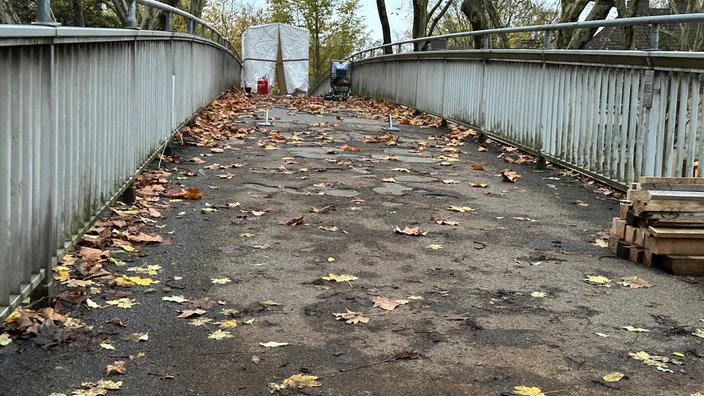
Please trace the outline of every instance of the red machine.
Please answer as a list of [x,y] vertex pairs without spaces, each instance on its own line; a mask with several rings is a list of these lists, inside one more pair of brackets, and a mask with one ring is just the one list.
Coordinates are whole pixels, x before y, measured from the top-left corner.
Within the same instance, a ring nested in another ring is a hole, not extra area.
[[268,78],[267,76],[264,76],[257,80],[257,91],[259,94],[268,95],[269,91],[269,87]]

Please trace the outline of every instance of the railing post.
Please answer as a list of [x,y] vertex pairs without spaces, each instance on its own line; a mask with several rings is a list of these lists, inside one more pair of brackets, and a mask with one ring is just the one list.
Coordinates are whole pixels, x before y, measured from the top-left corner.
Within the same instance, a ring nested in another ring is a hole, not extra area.
[[650,26],[650,50],[658,50],[659,48],[659,25],[657,24],[653,24],[651,25]]
[[56,26],[60,24],[54,22],[51,18],[51,0],[37,0],[37,7],[36,16],[37,22],[36,20],[35,24],[42,25]]
[[490,35],[488,34],[484,34],[483,37],[483,49],[491,49],[491,44]]
[[550,50],[551,39],[550,34],[550,30],[545,30],[544,33],[544,49],[548,50],[549,48]]
[[193,19],[191,19],[189,18],[187,23],[188,25],[187,30],[188,28],[188,34],[193,35],[194,33],[194,26]]
[[135,29],[136,27],[136,0],[128,0],[126,28],[131,29]]
[[170,9],[166,13],[165,27],[165,31],[172,31],[172,27],[173,13]]

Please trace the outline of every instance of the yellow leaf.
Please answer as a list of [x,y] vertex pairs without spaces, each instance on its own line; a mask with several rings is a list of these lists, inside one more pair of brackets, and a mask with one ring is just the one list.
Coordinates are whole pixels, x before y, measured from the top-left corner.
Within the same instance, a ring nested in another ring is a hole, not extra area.
[[53,275],[54,280],[61,282],[63,282],[68,281],[69,277],[69,268],[65,266],[56,266],[54,270],[57,272]]
[[685,355],[683,353],[679,352],[672,352],[673,355],[680,357],[685,357]]
[[118,381],[100,380],[97,385],[98,387],[103,388],[109,390],[118,390],[121,388],[123,381]]
[[412,295],[407,298],[410,300],[424,300],[424,297],[416,295]]
[[620,380],[624,377],[624,374],[620,372],[612,372],[603,376],[602,379],[607,382],[616,382]]
[[330,262],[334,262],[335,260],[335,258],[333,257],[328,257],[327,261]]
[[182,303],[188,301],[184,296],[166,296],[161,298],[163,299],[162,300],[171,302]]
[[125,251],[130,252],[134,252],[136,249],[133,247],[129,245],[120,245],[120,248],[124,250]]
[[272,300],[267,300],[260,302],[260,304],[270,306],[277,306],[281,305],[281,304]]
[[317,228],[327,231],[334,232],[338,230],[338,227],[334,226],[324,227],[326,226],[320,226]]
[[267,348],[273,348],[285,346],[290,345],[289,343],[284,342],[280,342],[270,341],[270,342],[263,343],[265,342],[259,342],[259,346],[260,345]]
[[538,298],[543,298],[547,295],[543,292],[535,291],[531,293],[531,297]]
[[704,338],[704,329],[700,328],[698,328],[691,334],[697,337]]
[[12,340],[9,335],[10,334],[5,333],[1,333],[3,334],[0,334],[0,346],[5,346],[10,344],[11,342],[12,344]]
[[283,386],[287,388],[317,387],[321,386],[321,383],[318,381],[319,377],[313,375],[295,374],[288,378],[283,380]]
[[611,287],[612,285],[612,280],[604,276],[591,275],[587,275],[584,281],[593,284],[606,287]]
[[104,342],[100,344],[100,347],[104,349],[111,350],[115,350],[115,347],[111,344],[108,342]]
[[442,249],[443,247],[442,245],[436,244],[431,244],[427,246],[429,247],[428,248],[435,250]]
[[191,319],[189,322],[191,325],[196,326],[202,326],[212,321],[212,319],[204,317],[200,317],[200,318]]
[[226,277],[224,278],[211,278],[211,283],[216,284],[226,284],[232,281],[231,280],[231,279]]
[[148,286],[152,284],[156,284],[160,282],[160,281],[148,278],[143,278],[136,276],[132,277],[124,275],[121,276],[123,277],[115,279],[115,283],[121,286],[129,286],[133,285]]
[[159,271],[162,267],[159,265],[149,265],[145,267],[131,267],[127,269],[127,271],[134,272],[141,274],[146,274],[152,276],[154,276],[158,274],[158,269]]
[[515,386],[514,389],[514,394],[524,396],[545,396],[541,389],[536,387],[519,386]]
[[353,281],[359,279],[356,276],[348,274],[344,274],[336,275],[332,273],[330,273],[327,277],[323,277],[321,278],[329,281],[340,282],[346,282]]
[[99,308],[100,306],[91,299],[89,298],[87,299],[86,300],[86,305],[90,308]]
[[254,235],[256,234],[246,233],[242,233],[241,232],[240,237],[249,238],[256,236]]
[[220,340],[226,338],[232,337],[231,333],[228,331],[224,331],[219,329],[209,335],[208,338],[213,339]]
[[121,298],[119,299],[106,301],[107,304],[114,305],[118,307],[128,309],[133,307],[131,306],[138,304],[135,300],[127,298]]
[[222,328],[232,328],[237,327],[237,321],[234,319],[230,319],[232,320],[226,320],[216,323]]

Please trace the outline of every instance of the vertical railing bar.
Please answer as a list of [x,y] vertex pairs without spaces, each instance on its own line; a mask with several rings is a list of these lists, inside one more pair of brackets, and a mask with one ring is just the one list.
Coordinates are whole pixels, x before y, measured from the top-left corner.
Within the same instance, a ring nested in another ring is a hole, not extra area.
[[683,176],[683,167],[685,155],[686,136],[688,120],[687,119],[688,112],[690,108],[689,89],[693,79],[691,73],[680,72],[680,91],[678,105],[678,119],[675,157],[674,161],[675,173],[676,176]]
[[667,124],[665,131],[666,135],[663,150],[664,150],[663,167],[663,175],[669,177],[673,177],[676,175],[672,168],[676,168],[674,161],[675,153],[675,134],[677,107],[678,90],[680,89],[680,77],[679,73],[671,72],[667,74],[670,84],[670,92],[667,98],[669,102],[666,119]]

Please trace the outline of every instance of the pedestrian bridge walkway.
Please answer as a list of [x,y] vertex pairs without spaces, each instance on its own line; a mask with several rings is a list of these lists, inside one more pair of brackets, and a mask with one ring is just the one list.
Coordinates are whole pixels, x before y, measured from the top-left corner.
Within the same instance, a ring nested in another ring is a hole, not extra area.
[[[229,87],[239,86],[241,62],[237,54],[203,24],[199,34],[127,30],[89,29],[48,26],[0,26],[0,96],[0,221],[0,317],[4,317],[34,290],[49,289],[52,264],[79,238],[100,212],[130,187],[136,174],[163,150],[179,126]],[[498,50],[486,48],[480,50],[401,52],[389,55],[356,54],[352,59],[353,94],[400,103],[448,120],[469,125],[493,138],[524,149],[544,161],[559,163],[622,189],[641,176],[692,176],[704,151],[701,135],[704,124],[701,75],[704,68],[704,54],[657,51],[608,51]]]

